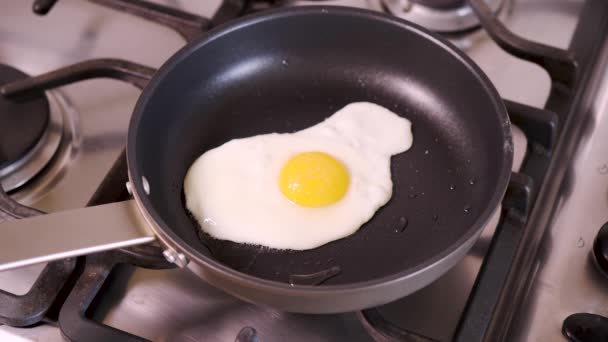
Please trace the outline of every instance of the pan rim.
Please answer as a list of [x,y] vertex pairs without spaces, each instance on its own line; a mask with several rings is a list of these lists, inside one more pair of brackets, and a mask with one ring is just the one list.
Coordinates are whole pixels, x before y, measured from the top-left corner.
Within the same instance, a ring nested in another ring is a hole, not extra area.
[[[360,291],[381,288],[418,276],[439,265],[452,256],[461,253],[460,248],[479,235],[499,205],[505,193],[510,177],[513,160],[513,145],[510,121],[503,101],[490,80],[474,61],[450,42],[411,22],[382,13],[363,9],[338,6],[304,6],[269,10],[232,21],[227,24],[216,27],[182,48],[164,63],[148,84],[137,102],[130,123],[127,142],[127,157],[129,177],[133,186],[133,194],[143,215],[149,218],[153,230],[162,242],[179,251],[183,252],[200,267],[227,277],[232,281],[241,282],[271,290],[279,290],[285,294],[308,293],[329,294]],[[270,20],[292,16],[311,15],[336,15],[341,15],[363,17],[367,20],[375,20],[392,25],[419,35],[433,43],[453,56],[472,73],[485,91],[503,127],[501,139],[504,145],[501,170],[496,183],[494,193],[476,220],[462,236],[448,247],[420,264],[390,275],[366,281],[335,285],[291,285],[287,283],[257,277],[236,270],[202,254],[175,234],[156,211],[147,196],[141,180],[143,175],[136,163],[137,158],[136,143],[139,124],[154,90],[173,69],[192,52],[231,32]]]

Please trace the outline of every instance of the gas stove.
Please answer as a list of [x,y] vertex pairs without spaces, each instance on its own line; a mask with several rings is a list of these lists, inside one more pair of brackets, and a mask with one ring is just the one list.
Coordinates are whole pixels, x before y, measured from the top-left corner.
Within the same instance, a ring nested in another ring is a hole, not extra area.
[[[485,0],[485,14],[476,12],[462,0],[343,0],[323,3],[381,10],[422,25],[456,43],[484,70],[505,100],[514,127],[515,159],[511,181],[502,206],[466,258],[436,282],[397,302],[360,312],[328,315],[290,314],[240,301],[204,283],[184,269],[172,267],[153,245],[80,257],[0,273],[0,341],[122,340],[187,341],[285,341],[438,341],[561,340],[590,331],[581,328],[597,317],[569,316],[580,312],[608,316],[608,281],[595,264],[602,264],[600,243],[594,259],[591,246],[605,219],[608,162],[602,138],[606,133],[608,37],[608,4],[601,0]],[[121,200],[128,197],[126,167],[123,151],[131,112],[140,93],[137,88],[84,71],[55,88],[37,92],[16,104],[0,101],[0,183],[11,197],[0,195],[0,221]],[[157,68],[198,33],[248,12],[261,11],[271,7],[319,4],[319,1],[255,1],[242,8],[245,1],[213,1],[69,0],[36,2],[33,10],[47,15],[35,15],[29,2],[5,0],[0,11],[0,86],[14,80],[37,75],[91,59],[107,68],[108,58],[125,60]],[[190,23],[189,28],[175,31],[177,21]],[[11,113],[19,113],[21,122],[7,121]]]

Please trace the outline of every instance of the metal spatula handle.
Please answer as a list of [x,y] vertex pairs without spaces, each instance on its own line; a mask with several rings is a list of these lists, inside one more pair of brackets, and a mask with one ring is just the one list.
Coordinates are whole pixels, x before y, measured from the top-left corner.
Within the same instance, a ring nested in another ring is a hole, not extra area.
[[154,241],[155,237],[140,213],[134,200],[120,202],[74,210],[60,212],[29,218],[0,223],[0,271],[21,267],[33,264],[135,245],[147,243]]

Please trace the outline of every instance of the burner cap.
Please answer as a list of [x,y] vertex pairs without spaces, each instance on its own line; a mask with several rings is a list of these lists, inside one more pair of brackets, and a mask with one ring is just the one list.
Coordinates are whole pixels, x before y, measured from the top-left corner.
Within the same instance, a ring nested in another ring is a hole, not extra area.
[[463,7],[465,4],[465,0],[411,0],[414,2],[427,7],[439,9],[454,9]]
[[[28,154],[42,137],[48,125],[50,113],[48,101],[43,92],[22,100],[13,100],[0,95],[0,172],[5,169],[18,162]],[[20,79],[28,77],[25,73],[6,65],[0,64],[0,85]]]

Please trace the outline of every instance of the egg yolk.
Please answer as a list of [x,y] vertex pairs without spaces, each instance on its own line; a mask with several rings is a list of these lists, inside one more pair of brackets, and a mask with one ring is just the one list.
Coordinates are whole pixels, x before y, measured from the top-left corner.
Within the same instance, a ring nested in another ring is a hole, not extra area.
[[287,161],[280,173],[279,182],[279,187],[282,193],[292,202],[299,205],[309,207],[323,207],[334,203],[338,201],[343,197],[347,190],[350,182],[348,170],[340,161],[328,154],[323,152],[305,152],[296,155]]

